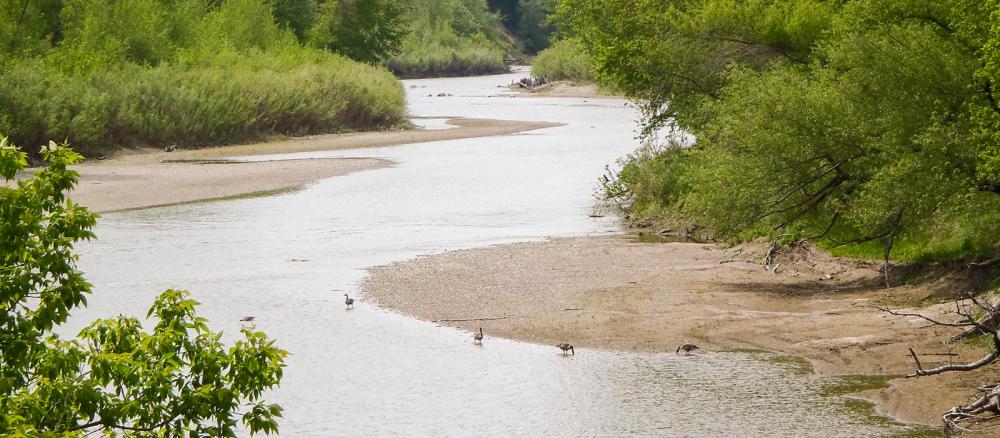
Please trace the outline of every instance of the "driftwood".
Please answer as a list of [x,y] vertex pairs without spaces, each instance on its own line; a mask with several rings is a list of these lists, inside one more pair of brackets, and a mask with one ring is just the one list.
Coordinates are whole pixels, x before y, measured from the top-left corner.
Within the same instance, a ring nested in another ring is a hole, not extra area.
[[970,263],[968,266],[971,268],[986,268],[994,266],[1000,264],[1000,256],[983,262],[974,263]]
[[[918,318],[930,323],[929,327],[939,326],[966,329],[961,336],[971,333],[980,333],[991,337],[992,347],[989,353],[977,360],[966,363],[948,363],[932,368],[924,368],[917,353],[910,347],[909,352],[917,369],[906,377],[915,377],[928,376],[950,372],[972,371],[994,363],[1000,356],[1000,336],[995,322],[1000,320],[1000,305],[980,300],[970,293],[965,293],[965,299],[955,301],[955,313],[964,318],[956,322],[946,322],[917,313],[896,311],[881,305],[874,305],[875,308],[892,315]],[[948,431],[981,431],[1000,426],[1000,424],[986,426],[982,424],[1000,418],[1000,385],[990,385],[980,388],[984,395],[967,405],[954,407],[941,417]],[[986,315],[977,319],[972,314],[981,311]]]
[[483,321],[487,321],[508,319],[513,318],[524,317],[527,315],[506,315],[508,316],[490,317],[475,318],[461,319],[446,319],[430,320],[435,323],[442,322],[464,322]]

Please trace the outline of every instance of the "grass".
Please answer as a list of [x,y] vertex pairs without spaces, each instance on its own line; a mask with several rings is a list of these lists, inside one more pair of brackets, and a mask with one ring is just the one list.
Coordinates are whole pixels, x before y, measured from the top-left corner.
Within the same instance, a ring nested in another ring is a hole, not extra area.
[[551,80],[564,80],[578,82],[594,82],[594,66],[580,44],[573,40],[561,40],[539,53],[532,62],[533,75]]
[[163,146],[175,144],[185,147],[227,144],[257,140],[276,135],[299,135],[385,128],[405,122],[405,98],[399,82],[386,69],[353,62],[335,55],[314,54],[295,64],[261,53],[250,57],[233,56],[229,65],[162,65],[154,67],[126,64],[83,75],[76,75],[48,66],[41,60],[23,60],[12,64],[0,73],[0,131],[29,150],[52,139],[67,140],[77,150],[86,155],[94,155],[125,146]]

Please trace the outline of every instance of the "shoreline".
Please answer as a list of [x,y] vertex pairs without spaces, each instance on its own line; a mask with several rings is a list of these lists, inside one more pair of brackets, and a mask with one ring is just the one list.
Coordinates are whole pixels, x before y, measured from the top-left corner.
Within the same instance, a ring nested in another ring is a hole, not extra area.
[[92,211],[102,213],[225,199],[294,190],[312,182],[331,177],[388,167],[394,164],[391,160],[375,158],[337,158],[293,159],[247,162],[226,160],[227,157],[280,154],[396,146],[409,144],[506,135],[562,125],[558,123],[453,118],[447,121],[456,128],[433,130],[416,129],[321,135],[250,144],[193,149],[178,149],[172,152],[155,149],[131,149],[105,160],[89,160],[73,167],[80,175],[79,184],[69,195],[73,201],[86,206]]
[[563,80],[550,82],[531,90],[520,87],[515,84],[507,88],[517,93],[514,97],[534,98],[555,97],[597,99],[625,99],[623,96],[605,93],[598,87],[596,83],[580,82],[581,83]]
[[[576,346],[603,350],[671,353],[682,343],[693,342],[707,350],[768,350],[806,359],[819,376],[863,375],[900,376],[914,371],[906,348],[911,345],[920,353],[935,353],[952,347],[956,362],[978,359],[981,352],[966,344],[942,345],[953,332],[924,330],[918,321],[888,316],[870,307],[877,301],[899,308],[939,297],[932,287],[906,286],[882,289],[877,264],[838,258],[806,248],[782,259],[779,273],[766,272],[759,264],[765,248],[749,245],[725,250],[709,244],[683,243],[639,243],[620,235],[561,238],[541,242],[519,243],[448,252],[372,268],[360,288],[367,298],[378,305],[419,319],[470,331],[483,327],[487,335],[546,345],[569,342]],[[894,378],[887,389],[861,389],[846,396],[871,401],[878,413],[903,422],[940,426],[940,415],[953,406],[968,402],[993,366],[973,372],[947,374],[916,379]],[[951,301],[917,309],[932,315],[950,310]]]

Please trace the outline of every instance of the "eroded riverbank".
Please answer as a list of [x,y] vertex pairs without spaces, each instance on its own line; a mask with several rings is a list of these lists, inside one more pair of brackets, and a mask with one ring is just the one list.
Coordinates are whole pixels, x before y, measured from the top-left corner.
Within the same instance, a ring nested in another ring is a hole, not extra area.
[[[811,251],[786,261],[777,273],[766,271],[759,264],[762,255],[752,247],[724,250],[712,245],[689,243],[640,244],[622,236],[568,238],[445,253],[372,269],[362,288],[374,302],[406,314],[471,331],[483,327],[488,335],[551,345],[562,341],[597,349],[672,352],[683,342],[693,342],[708,350],[767,349],[808,358],[817,372],[824,375],[864,374],[901,375],[913,371],[906,346],[922,352],[939,352],[949,333],[921,329],[921,322],[887,316],[870,306],[877,301],[899,306],[931,297],[933,292],[923,287],[880,288],[877,268],[866,263],[839,259]],[[878,402],[880,411],[905,421],[938,425],[943,411],[970,398],[981,373],[895,380],[890,388],[869,390],[857,395]],[[973,347],[955,346],[956,362],[980,357]],[[947,311],[947,303],[920,310],[935,314]]]

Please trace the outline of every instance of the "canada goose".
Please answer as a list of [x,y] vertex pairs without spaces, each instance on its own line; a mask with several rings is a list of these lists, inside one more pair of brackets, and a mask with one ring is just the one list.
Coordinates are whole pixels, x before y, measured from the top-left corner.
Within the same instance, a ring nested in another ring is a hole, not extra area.
[[483,330],[484,329],[480,328],[479,333],[475,333],[474,336],[474,343],[481,344],[484,336],[483,334]]
[[172,152],[176,150],[176,145],[171,145],[164,148],[165,152]]
[[568,352],[570,352],[574,355],[575,355],[575,351],[573,346],[567,343],[561,343],[556,345],[556,347],[561,349],[564,355]]
[[681,345],[676,351],[677,355],[681,350],[685,351],[685,355],[689,355],[691,351],[698,349],[699,349],[699,347],[693,344],[686,344],[688,343]]
[[246,316],[239,320],[242,322],[250,322],[255,320],[255,317],[253,316],[248,316],[250,315]]
[[345,299],[345,304],[347,308],[353,308],[354,300],[354,299],[349,297],[349,295],[345,293],[344,295]]

